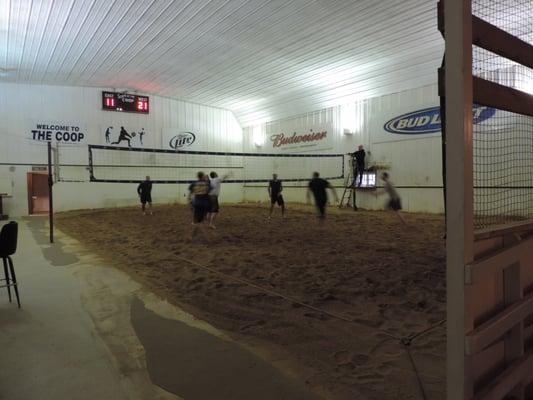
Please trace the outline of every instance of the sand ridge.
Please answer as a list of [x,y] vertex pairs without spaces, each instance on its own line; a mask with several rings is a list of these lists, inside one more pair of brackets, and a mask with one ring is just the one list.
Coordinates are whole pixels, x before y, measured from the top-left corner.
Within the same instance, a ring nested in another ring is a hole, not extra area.
[[[422,399],[406,350],[382,331],[402,336],[425,329],[443,320],[445,312],[445,259],[442,216],[406,215],[410,226],[406,228],[391,213],[342,210],[332,210],[325,224],[319,224],[310,209],[290,205],[285,221],[277,213],[271,221],[267,220],[268,209],[255,206],[223,206],[216,231],[206,230],[207,237],[191,240],[190,210],[184,206],[156,206],[154,216],[143,216],[138,209],[130,208],[60,214],[57,219],[60,229],[79,240],[91,250],[109,259],[156,292],[234,336],[252,339],[258,344],[282,349],[300,369],[301,378],[312,388],[332,399]],[[410,349],[429,399],[444,399],[445,332],[442,326],[415,340]],[[352,319],[358,323],[348,323],[198,267],[182,259],[200,264],[318,308]]]

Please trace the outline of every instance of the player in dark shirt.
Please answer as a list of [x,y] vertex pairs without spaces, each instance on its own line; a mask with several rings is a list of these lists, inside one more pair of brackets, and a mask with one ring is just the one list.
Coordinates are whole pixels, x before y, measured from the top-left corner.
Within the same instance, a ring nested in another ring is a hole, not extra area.
[[[365,158],[366,154],[363,145],[359,145],[357,152],[351,153],[353,157],[354,186],[361,186],[362,182],[363,174],[365,166]],[[359,178],[359,182],[357,185],[357,178]]]
[[308,186],[307,197],[309,203],[311,193],[314,197],[316,206],[319,214],[319,218],[323,219],[325,216],[326,205],[328,201],[328,198],[326,189],[330,189],[333,193],[336,202],[338,202],[338,197],[336,192],[327,180],[320,178],[318,172],[314,172],[313,177],[309,182]]
[[193,225],[199,224],[203,222],[210,208],[210,202],[209,193],[210,187],[208,177],[202,172],[198,172],[197,175],[198,180],[192,183],[189,187],[189,199],[191,202],[193,209]]
[[152,199],[151,195],[152,187],[152,183],[150,180],[150,176],[146,176],[146,179],[138,185],[137,190],[138,195],[139,195],[142,207],[143,214],[146,215],[146,202],[149,206],[149,211],[150,215],[153,215],[152,208]]
[[285,207],[284,200],[282,194],[283,188],[282,181],[278,179],[277,174],[273,174],[273,179],[269,181],[268,192],[270,197],[271,203],[269,218],[271,218],[273,211],[274,207],[276,203],[281,207],[282,217],[284,217],[285,211]]

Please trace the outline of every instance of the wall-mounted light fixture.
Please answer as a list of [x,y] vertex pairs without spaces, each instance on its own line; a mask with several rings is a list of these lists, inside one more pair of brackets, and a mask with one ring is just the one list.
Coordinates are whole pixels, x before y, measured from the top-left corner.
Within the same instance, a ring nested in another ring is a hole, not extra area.
[[362,102],[353,103],[345,104],[340,106],[340,123],[343,130],[343,135],[351,135],[360,134],[363,129],[364,123],[364,116],[365,104]]
[[263,132],[262,127],[261,125],[257,125],[252,127],[252,138],[253,142],[256,147],[262,147],[264,144],[264,136]]

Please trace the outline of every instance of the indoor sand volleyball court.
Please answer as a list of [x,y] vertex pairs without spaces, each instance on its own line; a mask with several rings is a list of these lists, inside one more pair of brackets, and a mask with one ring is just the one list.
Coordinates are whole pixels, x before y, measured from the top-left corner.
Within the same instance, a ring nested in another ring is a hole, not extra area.
[[525,0],[256,1],[0,0],[0,219],[0,255],[5,269],[0,281],[0,399],[323,400],[533,399],[533,222],[533,4]]

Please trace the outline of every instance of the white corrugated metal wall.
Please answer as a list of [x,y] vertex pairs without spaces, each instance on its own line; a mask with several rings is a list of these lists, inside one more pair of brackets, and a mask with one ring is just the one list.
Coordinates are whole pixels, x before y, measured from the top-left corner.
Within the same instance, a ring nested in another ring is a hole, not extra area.
[[[36,123],[66,123],[79,125],[85,128],[89,137],[84,145],[64,145],[60,147],[60,162],[88,163],[87,144],[105,144],[104,134],[106,127],[113,126],[118,130],[121,125],[137,129],[144,128],[147,133],[145,137],[145,147],[168,148],[167,143],[163,143],[162,130],[193,131],[197,134],[196,149],[242,152],[242,129],[230,111],[155,96],[151,96],[150,115],[144,115],[105,111],[101,111],[101,89],[89,88],[10,84],[0,84],[0,106],[2,121],[0,129],[0,175],[12,184],[13,198],[4,200],[7,211],[13,215],[27,215],[27,196],[26,173],[32,170],[29,164],[46,164],[46,145],[30,140],[30,131]],[[73,209],[122,206],[138,202],[134,184],[61,182],[54,187],[55,207],[57,211]],[[154,190],[154,201],[183,201],[186,190],[185,185],[158,185]],[[241,185],[225,185],[223,201],[240,201],[242,197]],[[82,168],[75,173],[88,179],[88,172]],[[140,178],[150,172],[138,170]],[[15,166],[15,172],[9,171],[11,166]],[[68,174],[67,169],[61,168]],[[114,136],[118,133],[115,129]]]
[[[292,118],[260,124],[260,129],[264,136],[262,148],[254,145],[254,126],[244,128],[245,148],[262,152],[275,151],[270,140],[271,135],[277,132],[306,131],[325,124],[331,126],[331,140],[326,147],[316,147],[316,152],[346,153],[355,151],[359,144],[363,144],[368,153],[367,158],[369,164],[376,163],[388,166],[393,181],[398,186],[406,210],[420,212],[443,212],[441,150],[441,140],[440,133],[417,135],[401,135],[388,133],[382,128],[388,120],[406,113],[437,106],[438,102],[437,88],[433,85],[347,104],[305,114]],[[358,192],[358,205],[370,209],[382,208],[385,198],[375,198],[374,192]],[[250,201],[265,200],[265,191],[249,185],[245,187],[245,198]],[[305,201],[305,188],[287,189],[285,195],[290,201]],[[312,170],[301,170],[301,176],[311,176]],[[350,135],[343,134],[345,129],[351,131]],[[311,146],[305,151],[313,151]],[[342,185],[338,180],[335,184]]]

